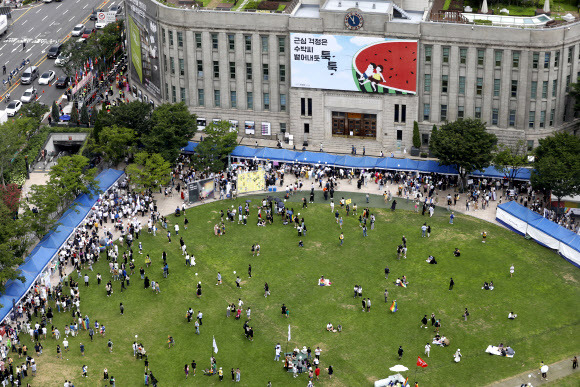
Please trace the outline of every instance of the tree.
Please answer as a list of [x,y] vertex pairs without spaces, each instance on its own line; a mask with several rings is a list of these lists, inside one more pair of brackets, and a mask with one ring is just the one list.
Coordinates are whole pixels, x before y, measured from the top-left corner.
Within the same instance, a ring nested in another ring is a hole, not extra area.
[[95,178],[97,172],[95,168],[88,168],[89,164],[89,159],[80,155],[73,155],[59,158],[57,162],[51,169],[49,173],[49,179],[47,186],[57,192],[62,202],[66,205],[71,202],[79,195],[83,193],[91,194],[91,192],[98,192],[98,187]]
[[88,110],[85,104],[83,104],[80,111],[80,122],[85,125],[88,125],[90,120],[89,119]]
[[5,282],[8,280],[20,279],[23,283],[25,279],[17,268],[24,262],[23,258],[26,253],[26,239],[22,237],[28,233],[25,229],[25,224],[22,220],[14,218],[14,212],[7,208],[2,200],[0,203],[0,292],[5,291]]
[[78,110],[74,104],[73,105],[70,116],[70,122],[71,122],[76,126],[78,126],[79,120],[79,114]]
[[100,135],[100,142],[95,148],[95,150],[104,154],[106,160],[116,164],[122,160],[128,154],[132,152],[136,144],[135,131],[131,129],[114,125],[111,127],[106,127],[101,130]]
[[[57,221],[57,216],[62,200],[59,196],[59,193],[48,185],[31,185],[29,192],[29,206],[24,206],[24,212],[22,216],[23,220],[28,226],[28,231],[34,235],[38,239],[42,239],[49,230],[53,229]],[[23,234],[25,237],[27,234]]]
[[0,198],[2,202],[3,202],[5,206],[12,214],[16,214],[18,210],[20,202],[21,190],[17,185],[12,183],[4,186],[0,186]]
[[465,187],[467,175],[471,173],[489,166],[493,158],[492,152],[495,148],[497,141],[495,134],[488,133],[484,123],[477,119],[468,118],[444,124],[438,131],[437,135],[433,138],[434,152],[435,156],[438,157],[441,165],[450,165],[456,167],[461,179],[461,186]]
[[432,153],[433,152],[434,152],[435,147],[434,143],[434,139],[437,137],[438,131],[437,126],[434,124],[432,129],[429,143],[429,147]]
[[2,181],[2,185],[6,186],[4,173],[7,168],[11,165],[12,161],[25,144],[26,140],[26,135],[31,121],[35,120],[31,118],[20,118],[22,119],[8,121],[0,125],[0,138],[3,138],[0,142],[0,174]]
[[528,159],[529,153],[523,140],[519,140],[515,145],[509,146],[502,144],[498,145],[499,150],[495,155],[493,161],[495,167],[506,175],[510,183],[510,188],[513,187],[513,181],[517,176],[520,170],[524,168],[528,163]]
[[187,145],[189,139],[194,135],[197,128],[197,119],[196,115],[189,112],[187,106],[182,102],[175,104],[164,104],[157,107],[152,114],[152,126],[150,134],[141,135],[141,142],[144,146],[145,150],[150,153],[158,152],[162,155],[164,159],[170,162],[174,162],[179,154],[181,148]]
[[58,106],[56,103],[56,101],[53,101],[51,114],[53,122],[57,123],[58,121],[59,123],[60,115],[60,111]]
[[551,136],[539,140],[539,145],[535,150],[534,170],[532,171],[531,180],[534,189],[541,189],[547,192],[551,191],[552,195],[556,196],[559,205],[562,197],[570,195],[580,195],[580,138],[565,132],[559,132]]
[[135,155],[134,162],[126,167],[126,171],[131,183],[140,188],[149,188],[153,189],[167,184],[170,180],[171,164],[163,158],[164,157],[157,153],[150,154],[146,152],[140,152]]
[[[105,110],[101,110],[98,115],[95,130],[97,125],[102,129],[103,127],[115,125],[132,129],[135,131],[137,137],[139,138],[150,133],[152,125],[151,117],[152,111],[152,104],[137,101],[112,107],[109,114]],[[98,136],[94,136],[98,143]]]
[[414,149],[415,148],[420,148],[421,144],[419,129],[419,127],[417,121],[414,121],[413,131],[413,135],[412,140]]
[[49,107],[43,104],[37,102],[32,103],[23,105],[21,111],[25,117],[37,118],[39,124],[45,113],[49,111]]
[[208,169],[214,172],[223,171],[228,154],[229,154],[236,148],[237,132],[230,130],[230,123],[227,121],[220,121],[217,123],[210,123],[204,130],[205,135],[203,141],[199,143],[195,151],[196,153],[193,159],[195,169],[200,170],[204,170]]

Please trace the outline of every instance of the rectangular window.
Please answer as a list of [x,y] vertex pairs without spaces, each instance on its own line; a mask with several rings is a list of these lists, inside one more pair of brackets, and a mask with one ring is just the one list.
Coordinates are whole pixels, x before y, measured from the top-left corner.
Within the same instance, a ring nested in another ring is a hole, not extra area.
[[555,54],[554,61],[554,65],[555,67],[559,67],[560,51],[556,51]]
[[423,120],[425,121],[429,121],[430,119],[430,104],[428,103],[424,103],[423,106]]
[[512,67],[515,68],[519,68],[520,54],[520,52],[518,51],[513,51],[512,54]]
[[557,91],[557,80],[553,80],[553,86],[552,93],[552,97],[556,97]]
[[533,62],[533,69],[538,69],[539,65],[539,52],[533,52],[533,59],[532,64]]
[[169,39],[169,45],[172,46],[174,45],[173,35],[173,31],[168,31]]
[[246,79],[248,80],[252,80],[252,63],[246,63]]
[[231,34],[228,34],[228,42],[229,50],[233,51],[235,48],[235,35]]
[[177,102],[176,93],[176,87],[174,86],[172,86],[172,102],[175,103]]
[[269,73],[268,64],[263,64],[262,67],[263,76],[263,80],[266,81],[269,79]]
[[237,95],[236,91],[230,91],[230,102],[231,108],[237,108]]
[[403,137],[403,131],[401,130],[397,130],[397,139],[398,141],[402,141]]
[[200,33],[195,33],[195,37],[196,47],[197,48],[201,49],[202,47],[202,34]]
[[527,149],[530,153],[533,149],[534,145],[534,140],[528,140],[527,143]]
[[463,76],[459,76],[459,80],[458,91],[459,95],[464,95],[465,93],[465,86],[466,78]]
[[197,60],[197,69],[198,77],[203,77],[203,64],[202,60]]
[[569,93],[570,89],[571,76],[569,75],[567,75],[566,80],[565,89],[565,93]]
[[165,43],[166,37],[166,33],[164,28],[161,29],[162,33],[162,42]]
[[543,81],[542,88],[542,99],[547,99],[548,91],[548,81]]
[[510,110],[509,113],[509,127],[515,127],[516,117],[516,110]]
[[458,111],[457,115],[458,119],[460,119],[464,118],[464,106],[458,106]]
[[301,116],[306,116],[306,98],[301,98]]
[[269,49],[269,45],[268,36],[261,36],[261,47],[262,53],[268,53]]
[[499,97],[500,93],[501,85],[501,80],[499,79],[494,79],[494,86],[493,93],[494,97]]
[[205,100],[204,89],[198,89],[198,105],[200,106],[204,106],[205,104]]
[[535,111],[529,111],[529,118],[528,127],[530,128],[534,128],[535,126]]
[[429,93],[431,90],[431,74],[424,74],[424,92]]
[[395,104],[394,107],[395,107],[394,114],[394,122],[397,123],[399,122],[399,104]]
[[280,110],[281,112],[285,112],[287,108],[286,95],[287,94],[280,94]]
[[478,66],[482,66],[484,65],[485,55],[485,50],[483,49],[477,49],[477,62]]
[[279,53],[285,53],[285,37],[278,37],[278,43]]
[[165,83],[165,94],[168,99],[169,97],[169,88],[167,83]]
[[214,103],[215,107],[220,107],[221,105],[221,95],[220,90],[214,90]]
[[250,35],[244,35],[245,46],[245,50],[247,51],[251,51],[252,49],[252,39]]
[[308,116],[312,116],[312,98],[307,98],[307,110]]
[[247,92],[247,108],[250,110],[254,109],[253,108],[253,93],[251,92]]
[[304,132],[305,134],[309,133],[309,129],[310,125],[309,123],[304,123]]
[[441,92],[443,93],[447,93],[448,89],[448,75],[442,75],[441,79]]
[[546,115],[546,111],[544,110],[543,109],[540,113],[540,119],[539,126],[540,128],[544,128],[545,126]]
[[181,101],[184,102],[186,101],[186,92],[185,88],[181,87],[180,89],[180,93]]
[[212,45],[212,49],[213,49],[217,50],[219,46],[218,43],[218,34],[216,33],[212,33],[211,35]]
[[553,126],[554,122],[555,114],[555,108],[552,108],[550,112],[550,116],[549,125],[552,126]]
[[213,77],[216,79],[220,78],[219,77],[219,72],[220,74],[219,67],[219,62],[217,61],[213,61]]
[[269,110],[270,108],[270,98],[269,93],[264,93],[263,96],[263,104],[264,110]]
[[183,47],[183,32],[179,31],[177,33],[177,39],[178,47]]
[[477,78],[476,81],[476,95],[477,95],[481,96],[483,92],[483,78]]
[[498,125],[499,113],[499,109],[497,108],[493,108],[492,111],[492,125],[496,126]]
[[572,63],[573,53],[573,47],[569,47],[568,52],[568,56],[567,63],[570,64]]
[[442,62],[444,63],[448,63],[449,61],[450,47],[446,47],[448,46],[442,48]]
[[179,58],[179,66],[180,76],[184,76],[185,71],[184,60],[185,59]]
[[426,63],[430,63],[432,58],[432,46],[430,45],[426,45],[425,47],[424,45],[425,57],[425,61]]
[[481,107],[477,107],[479,106],[475,107],[475,115],[474,113],[475,118],[480,119],[481,119]]
[[546,52],[545,54],[544,63],[544,67],[545,69],[549,68],[550,64],[551,53],[550,52]]
[[174,58],[172,57],[170,57],[170,70],[171,74],[175,74],[175,65]]
[[285,65],[279,65],[279,74],[280,82],[285,82],[286,74],[285,69]]
[[406,106],[407,105],[403,104],[401,106],[401,122],[404,123],[406,122]]
[[460,64],[466,65],[467,55],[467,48],[460,48],[460,52],[459,50],[460,56]]
[[236,63],[234,62],[229,62],[229,67],[230,79],[235,79],[236,77]]
[[165,71],[167,71],[168,67],[167,57],[165,54],[163,55],[164,67]]
[[532,81],[531,84],[531,92],[530,99],[535,100],[537,97],[537,81]]
[[280,123],[280,131],[283,133],[287,132],[286,131],[286,123]]
[[447,119],[447,105],[442,104],[440,107],[440,121],[446,121]]
[[501,67],[503,55],[503,51],[499,50],[496,50],[495,53],[495,66],[497,67]]
[[512,80],[511,83],[511,97],[517,97],[518,80]]

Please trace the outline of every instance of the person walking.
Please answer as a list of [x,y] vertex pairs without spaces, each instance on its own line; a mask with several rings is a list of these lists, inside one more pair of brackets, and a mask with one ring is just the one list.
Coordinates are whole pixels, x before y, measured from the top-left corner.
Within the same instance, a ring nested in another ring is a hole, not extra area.
[[510,268],[510,278],[513,277],[513,276],[515,269],[514,265],[512,264]]
[[467,321],[467,319],[469,315],[468,309],[466,307],[463,315],[464,319],[464,321]]
[[384,292],[384,298],[386,304],[388,301],[388,291],[386,288]]
[[427,342],[425,346],[425,354],[428,356],[426,357],[430,357],[430,355],[431,345]]
[[404,353],[402,346],[399,346],[398,353],[398,358],[400,361],[403,355],[403,351]]
[[573,360],[572,358],[572,366],[573,370],[577,368],[578,368],[578,361],[577,356],[574,356]]
[[422,237],[425,237],[426,236],[427,226],[425,222],[421,227],[422,235]]
[[449,224],[453,225],[454,223],[453,224],[454,220],[454,216],[455,218],[453,211],[452,213],[451,211]]
[[120,314],[123,315],[124,315],[124,308],[123,303],[120,303]]
[[340,242],[340,246],[344,245],[343,244],[344,238],[344,236],[342,232],[341,233],[339,237]]
[[421,324],[420,328],[421,328],[425,327],[423,328],[427,329],[427,324],[428,322],[427,315],[424,315],[423,319],[421,320]]
[[384,270],[385,274],[385,279],[388,279],[388,276],[390,272],[390,270],[388,266],[386,266]]
[[449,288],[450,292],[452,290],[454,285],[454,281],[452,277],[450,279]]
[[185,378],[187,379],[189,374],[189,364],[185,364],[184,369],[185,374]]
[[279,361],[281,353],[281,346],[279,342],[275,347],[275,361]]

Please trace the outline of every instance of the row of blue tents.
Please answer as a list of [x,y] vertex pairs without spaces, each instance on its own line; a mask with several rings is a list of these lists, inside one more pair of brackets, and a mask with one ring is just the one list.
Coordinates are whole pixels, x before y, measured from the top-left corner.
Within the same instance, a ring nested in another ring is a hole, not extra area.
[[[78,227],[98,200],[98,195],[92,195],[82,194],[75,200],[73,205],[64,213],[58,221],[58,226],[54,231],[50,231],[36,246],[27,257],[24,264],[19,267],[21,274],[25,277],[25,281],[15,280],[6,281],[5,290],[0,297],[0,321],[3,321],[10,312],[14,302],[18,302],[34,284],[37,279],[41,274],[61,247],[71,235],[76,227]],[[107,190],[123,175],[123,171],[108,169],[101,172],[96,178],[99,189],[103,192]]]
[[[246,159],[267,160],[281,162],[289,162],[322,165],[337,167],[360,169],[375,169],[409,171],[454,175],[458,174],[455,167],[441,165],[435,160],[418,160],[406,158],[359,156],[329,154],[324,152],[297,151],[275,148],[255,148],[244,146],[237,146],[231,154],[232,157]],[[470,175],[477,177],[498,178],[506,177],[504,173],[491,166],[482,171],[476,171]],[[521,180],[530,180],[531,169],[524,169],[517,170],[516,179]],[[190,142],[182,149],[182,153],[194,154],[198,143]]]

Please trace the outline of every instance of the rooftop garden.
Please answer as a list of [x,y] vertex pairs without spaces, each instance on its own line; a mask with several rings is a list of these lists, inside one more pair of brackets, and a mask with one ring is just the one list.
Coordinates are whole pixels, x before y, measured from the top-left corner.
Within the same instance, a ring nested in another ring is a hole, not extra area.
[[[492,13],[497,15],[502,14],[501,9],[508,9],[509,15],[516,16],[532,16],[536,15],[536,10],[544,8],[544,0],[516,0],[508,1],[502,0],[500,1],[488,0],[488,8]],[[577,0],[553,0],[550,2],[551,14],[556,17],[570,13],[575,16],[579,16],[578,8],[580,4]],[[470,6],[475,13],[479,12],[483,1],[481,0],[444,0],[441,9],[446,10],[464,11],[466,6]],[[434,7],[439,3],[435,2]]]

